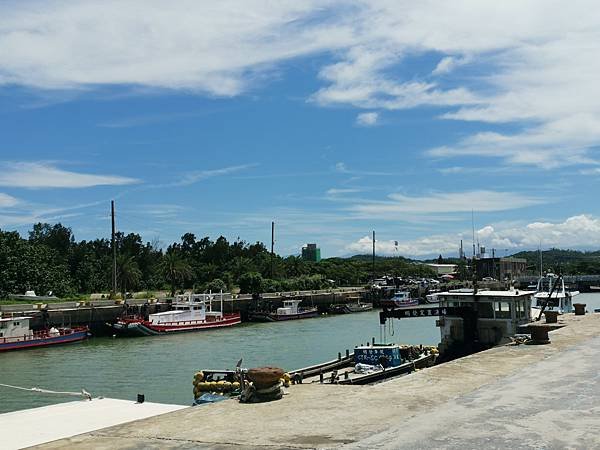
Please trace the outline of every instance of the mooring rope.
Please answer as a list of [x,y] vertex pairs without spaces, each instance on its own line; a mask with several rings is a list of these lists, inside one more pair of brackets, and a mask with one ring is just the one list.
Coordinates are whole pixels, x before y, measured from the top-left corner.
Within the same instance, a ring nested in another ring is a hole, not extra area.
[[36,387],[28,388],[0,383],[0,386],[10,388],[27,391],[48,394],[68,395],[75,396],[79,396],[87,398],[88,400],[92,400],[92,395],[84,389],[81,390],[81,392],[56,391],[49,390]]

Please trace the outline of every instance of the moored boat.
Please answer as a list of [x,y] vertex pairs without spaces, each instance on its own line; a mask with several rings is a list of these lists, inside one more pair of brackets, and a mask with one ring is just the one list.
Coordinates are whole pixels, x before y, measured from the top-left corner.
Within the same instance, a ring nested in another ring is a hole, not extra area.
[[377,344],[373,345],[355,347],[354,353],[343,358],[290,372],[293,381],[304,383],[345,384],[369,384],[412,372],[412,371],[434,365],[437,355],[437,349],[430,347],[402,346],[391,344]]
[[345,314],[361,312],[365,311],[369,311],[373,309],[373,303],[364,303],[360,302],[354,303],[349,303],[343,304],[345,303],[334,304],[330,305],[328,309],[329,313],[334,314]]
[[308,308],[303,308],[299,306],[302,300],[300,299],[288,299],[283,301],[283,306],[278,308],[273,312],[256,310],[249,313],[249,320],[261,322],[269,321],[276,321],[293,320],[317,317],[318,315],[318,310],[316,307]]
[[88,327],[62,327],[58,328],[54,327],[38,331],[31,330],[30,325],[30,321],[33,317],[14,317],[12,318],[0,318],[0,351],[16,350],[77,342],[81,341],[87,338],[89,333]]
[[563,277],[549,272],[538,280],[537,289],[532,298],[532,308],[540,311],[543,306],[545,311],[555,311],[560,314],[573,312],[573,297],[579,294],[579,291],[570,291],[566,289]]
[[419,304],[418,299],[411,297],[410,291],[396,291],[393,297],[389,299],[384,299],[380,301],[381,306],[395,308],[406,308],[416,306]]
[[213,294],[190,294],[178,295],[172,305],[172,310],[148,315],[148,320],[138,316],[124,316],[120,318],[112,325],[117,334],[133,336],[145,336],[183,332],[188,332],[227,327],[241,323],[240,313],[223,314],[223,296],[221,292],[220,297],[221,307],[219,311],[212,311]]

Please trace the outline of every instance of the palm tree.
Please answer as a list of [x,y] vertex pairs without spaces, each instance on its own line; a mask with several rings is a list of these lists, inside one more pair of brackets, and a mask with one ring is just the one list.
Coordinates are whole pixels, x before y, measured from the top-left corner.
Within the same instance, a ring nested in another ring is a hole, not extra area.
[[120,255],[117,260],[117,279],[120,286],[123,300],[126,296],[127,289],[135,287],[139,283],[141,276],[141,272],[133,256]]
[[161,265],[161,271],[169,282],[171,287],[171,296],[173,297],[175,294],[177,284],[187,278],[191,277],[193,271],[190,265],[181,257],[179,253],[173,250],[169,250],[164,256]]

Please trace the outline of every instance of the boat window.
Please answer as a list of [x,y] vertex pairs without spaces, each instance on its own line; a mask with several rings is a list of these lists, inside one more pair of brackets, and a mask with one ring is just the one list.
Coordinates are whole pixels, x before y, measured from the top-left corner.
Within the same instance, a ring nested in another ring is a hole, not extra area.
[[493,306],[492,303],[484,302],[483,302],[479,304],[479,317],[482,318],[494,318]]
[[495,316],[495,318],[506,319],[510,319],[511,317],[511,310],[510,303],[506,302],[494,302]]

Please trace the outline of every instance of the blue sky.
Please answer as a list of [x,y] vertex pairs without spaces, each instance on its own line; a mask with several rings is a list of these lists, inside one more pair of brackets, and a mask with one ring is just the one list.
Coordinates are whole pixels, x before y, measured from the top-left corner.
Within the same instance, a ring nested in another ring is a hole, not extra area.
[[416,257],[456,254],[461,237],[470,248],[472,209],[479,242],[501,254],[542,247],[600,248],[600,220],[596,198],[599,191],[600,93],[597,84],[600,18],[592,3],[581,2],[565,11],[559,2],[511,2],[495,5],[478,2],[355,2],[351,7],[339,2],[271,2],[253,1],[180,2],[166,6],[161,2],[2,2],[0,11],[0,229],[27,232],[35,221],[61,222],[73,228],[77,239],[105,238],[110,232],[109,201],[116,198],[118,228],[167,245],[185,233],[269,242],[271,220],[276,221],[276,251],[295,255],[306,242],[317,242],[326,257],[370,251],[370,230],[376,230],[378,253]]

